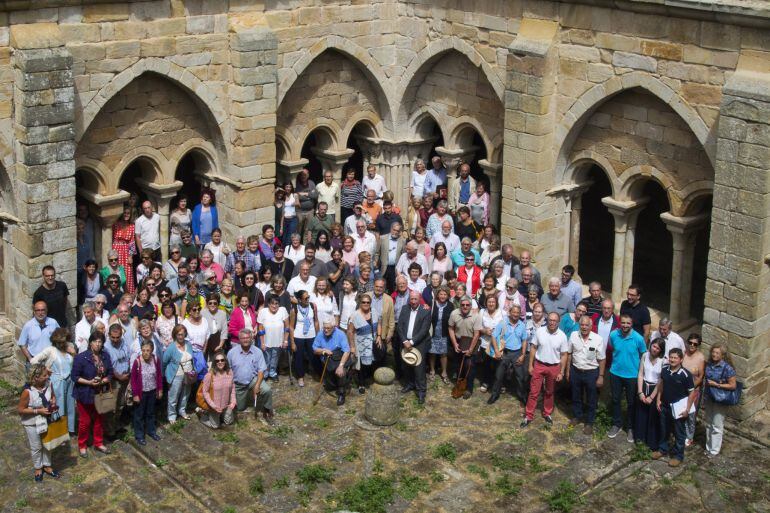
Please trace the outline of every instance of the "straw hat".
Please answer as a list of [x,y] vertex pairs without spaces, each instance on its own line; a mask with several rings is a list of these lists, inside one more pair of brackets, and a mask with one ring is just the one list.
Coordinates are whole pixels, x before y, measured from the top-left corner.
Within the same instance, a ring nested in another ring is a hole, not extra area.
[[422,355],[420,351],[414,347],[413,347],[409,349],[402,349],[401,354],[402,360],[408,365],[413,366],[419,366],[422,360]]

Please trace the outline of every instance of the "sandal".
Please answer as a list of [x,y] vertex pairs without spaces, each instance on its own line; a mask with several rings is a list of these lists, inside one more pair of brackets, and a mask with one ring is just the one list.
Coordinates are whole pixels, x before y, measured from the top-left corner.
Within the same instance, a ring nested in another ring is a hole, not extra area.
[[450,383],[448,377],[445,375],[441,375],[441,378],[444,384],[448,384]]
[[87,450],[84,449],[79,451],[79,456],[82,458],[87,458],[88,456]]
[[42,472],[39,474],[34,474],[34,481],[38,483],[43,481],[43,474]]
[[95,450],[102,453],[106,455],[111,454],[111,452],[109,448],[105,446],[100,446],[98,447],[94,447]]
[[59,479],[61,476],[61,474],[57,471],[51,468],[51,470],[50,471],[43,469],[43,473],[44,473],[56,479]]

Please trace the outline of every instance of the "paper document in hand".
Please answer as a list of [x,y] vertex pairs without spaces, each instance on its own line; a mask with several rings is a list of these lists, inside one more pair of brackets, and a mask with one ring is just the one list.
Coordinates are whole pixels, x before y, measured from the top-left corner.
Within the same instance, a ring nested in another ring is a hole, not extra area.
[[[687,396],[676,402],[671,404],[672,414],[675,419],[681,418],[687,405],[688,398]],[[689,414],[695,414],[696,409],[694,400],[689,411]]]

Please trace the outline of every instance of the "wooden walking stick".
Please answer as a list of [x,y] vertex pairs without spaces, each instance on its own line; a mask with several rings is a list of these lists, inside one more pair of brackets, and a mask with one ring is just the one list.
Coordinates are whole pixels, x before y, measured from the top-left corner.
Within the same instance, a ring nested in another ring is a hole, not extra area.
[[467,388],[467,377],[468,371],[466,371],[466,377],[461,377],[464,364],[466,357],[464,353],[461,361],[461,365],[458,374],[456,383],[452,390],[451,395],[455,399],[463,396]]
[[316,405],[320,398],[323,392],[324,386],[323,384],[326,370],[328,363],[331,358],[330,354],[326,359],[323,369],[322,374],[320,379],[318,392],[311,405]]

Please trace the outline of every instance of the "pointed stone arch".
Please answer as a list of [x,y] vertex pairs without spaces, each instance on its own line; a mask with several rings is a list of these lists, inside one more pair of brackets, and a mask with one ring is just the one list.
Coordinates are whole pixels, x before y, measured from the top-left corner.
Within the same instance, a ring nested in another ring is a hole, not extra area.
[[347,39],[334,35],[322,39],[304,51],[302,56],[288,70],[284,70],[285,75],[280,81],[278,86],[277,105],[277,111],[280,107],[286,95],[296,81],[318,56],[329,50],[334,50],[343,54],[355,64],[368,79],[379,100],[379,105],[381,117],[387,124],[391,123],[393,110],[392,96],[387,77],[379,63],[372,57],[366,49]]

